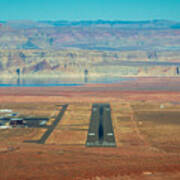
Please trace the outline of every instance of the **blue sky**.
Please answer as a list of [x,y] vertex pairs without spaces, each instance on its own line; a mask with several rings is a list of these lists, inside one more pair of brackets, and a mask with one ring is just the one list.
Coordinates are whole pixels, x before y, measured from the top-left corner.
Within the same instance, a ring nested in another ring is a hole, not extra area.
[[0,20],[22,20],[26,19],[31,20],[95,20],[99,19],[110,20],[142,20],[163,19],[180,21],[180,0],[0,0]]

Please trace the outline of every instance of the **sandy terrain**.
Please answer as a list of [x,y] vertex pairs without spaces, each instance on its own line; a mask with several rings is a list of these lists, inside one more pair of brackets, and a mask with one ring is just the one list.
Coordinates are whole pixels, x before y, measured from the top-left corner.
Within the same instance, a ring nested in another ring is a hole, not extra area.
[[[69,180],[73,179],[98,180],[161,180],[180,179],[180,143],[179,139],[180,131],[180,120],[178,120],[180,113],[180,93],[178,84],[180,80],[178,78],[156,79],[139,79],[136,81],[110,85],[90,85],[75,88],[71,87],[33,88],[0,88],[0,103],[4,108],[11,103],[18,107],[24,104],[27,112],[33,110],[27,104],[34,106],[34,102],[45,110],[49,110],[49,114],[53,113],[56,109],[56,105],[66,103],[70,104],[62,119],[44,145],[29,143],[23,143],[24,140],[38,139],[42,132],[42,129],[21,129],[5,130],[1,131],[0,154],[0,179],[4,180],[25,179],[56,179]],[[112,111],[112,118],[117,148],[86,148],[85,144],[92,103],[103,102],[110,103]],[[172,90],[162,89],[169,83]],[[156,86],[155,90],[148,87]],[[162,88],[157,91],[157,87]],[[135,90],[135,86],[139,88]],[[141,87],[145,88],[142,91]]]

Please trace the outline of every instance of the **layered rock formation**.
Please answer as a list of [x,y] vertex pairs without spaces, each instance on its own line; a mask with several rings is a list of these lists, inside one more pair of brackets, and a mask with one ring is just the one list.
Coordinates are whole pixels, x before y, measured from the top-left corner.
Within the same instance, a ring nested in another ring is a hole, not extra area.
[[[101,74],[107,74],[127,76],[152,76],[165,76],[176,75],[180,60],[180,27],[178,22],[166,21],[156,21],[128,22],[130,21],[84,21],[76,22],[58,21],[54,22],[50,21],[34,22],[33,21],[1,22],[0,31],[0,71],[1,75],[14,75],[19,67],[24,75],[48,74],[47,72],[52,75],[61,74],[75,74],[83,75],[85,69],[88,69],[89,73],[94,75]],[[176,65],[157,65],[156,63],[153,65],[146,64],[138,66],[139,65],[130,64],[130,62],[176,62]],[[128,60],[128,65],[122,65],[118,62],[123,62]],[[101,62],[101,66],[96,65]]]

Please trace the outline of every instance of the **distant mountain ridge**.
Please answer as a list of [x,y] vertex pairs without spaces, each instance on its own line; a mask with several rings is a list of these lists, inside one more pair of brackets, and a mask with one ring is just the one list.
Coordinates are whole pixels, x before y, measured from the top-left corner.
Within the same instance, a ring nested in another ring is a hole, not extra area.
[[179,22],[164,20],[140,21],[107,21],[103,20],[91,21],[32,21],[25,20],[21,21],[1,21],[0,32],[0,49],[41,49],[46,50],[51,49],[56,50],[64,48],[73,48],[95,50],[121,51],[124,50],[150,50],[154,49],[159,50],[165,50],[180,49],[180,24]]
[[[23,25],[25,28],[40,27],[47,27],[45,26],[52,27],[73,26],[80,26],[105,25],[116,26],[118,25],[124,27],[124,25],[129,26],[127,27],[134,25],[139,26],[137,25],[141,26],[140,28],[146,28],[146,26],[153,28],[168,28],[179,27],[180,22],[173,21],[167,20],[155,20],[137,21],[127,21],[117,20],[113,21],[107,20],[100,20],[76,21],[68,21],[64,20],[54,21],[50,21],[46,20],[42,21],[18,20],[20,21],[0,21],[1,24],[8,25],[12,27],[19,27],[23,28]],[[143,26],[144,24],[144,27]]]

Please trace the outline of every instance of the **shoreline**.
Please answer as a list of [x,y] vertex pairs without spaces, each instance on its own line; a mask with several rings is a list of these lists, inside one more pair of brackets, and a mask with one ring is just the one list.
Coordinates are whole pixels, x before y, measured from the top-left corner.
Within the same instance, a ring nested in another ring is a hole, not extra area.
[[119,83],[109,84],[87,84],[83,86],[69,87],[9,87],[0,87],[0,102],[10,102],[14,103],[21,102],[55,102],[53,103],[60,102],[81,102],[85,101],[92,102],[104,102],[111,101],[115,102],[119,99],[130,99],[151,100],[156,101],[161,100],[165,101],[180,102],[180,78],[138,78],[135,80],[123,81]]

